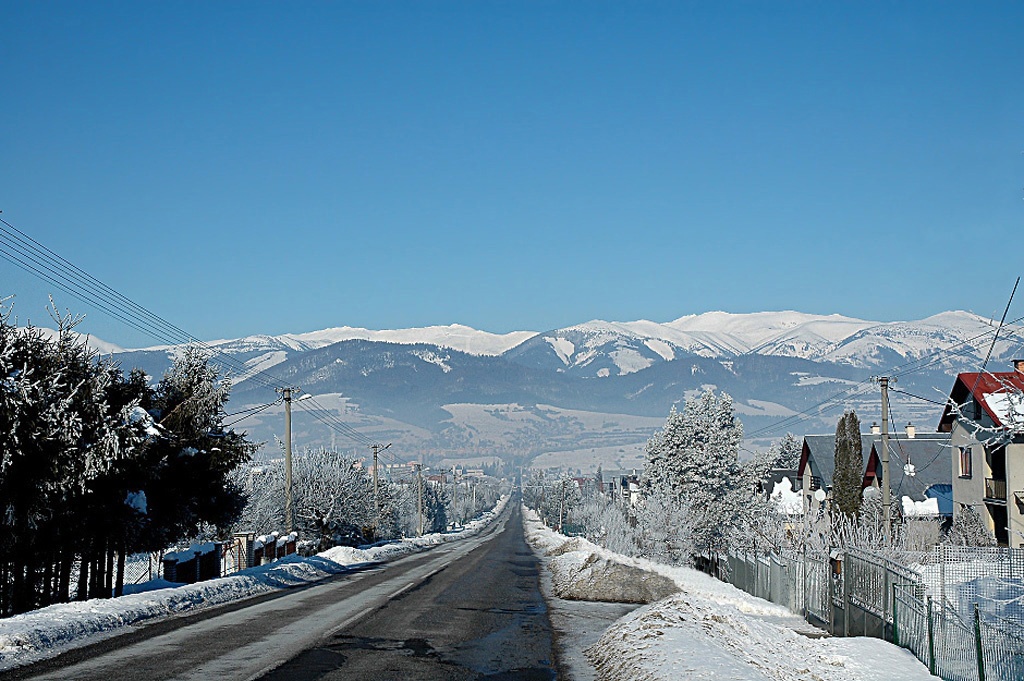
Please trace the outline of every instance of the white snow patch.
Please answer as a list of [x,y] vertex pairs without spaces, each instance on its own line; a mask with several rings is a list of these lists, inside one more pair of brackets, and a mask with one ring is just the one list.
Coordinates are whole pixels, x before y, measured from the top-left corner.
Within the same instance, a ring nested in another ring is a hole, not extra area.
[[997,417],[1001,425],[1010,428],[1018,429],[1024,426],[1024,395],[1017,392],[1001,392],[997,393],[987,393],[983,395],[983,399],[988,407]]
[[632,348],[620,348],[610,352],[609,355],[614,363],[619,369],[619,375],[625,375],[643,370],[652,365],[655,361],[644,356],[639,352]]
[[566,366],[570,365],[570,360],[575,351],[575,347],[573,343],[567,339],[560,337],[544,337],[544,339],[553,349],[558,357]]
[[659,355],[666,361],[671,361],[675,359],[675,352],[672,346],[660,339],[650,338],[644,340],[644,344],[651,350]]
[[313,347],[320,347],[347,340],[365,340],[387,342],[402,344],[427,344],[440,346],[480,356],[497,356],[535,336],[537,332],[527,331],[517,331],[504,334],[495,334],[459,324],[390,330],[373,330],[355,327],[339,327],[299,334],[287,334],[278,338],[293,340],[308,344]]
[[928,516],[935,517],[939,515],[938,498],[928,498],[922,501],[917,501],[908,496],[903,496],[901,500],[903,512],[905,516]]
[[792,481],[787,477],[783,477],[782,481],[776,482],[770,498],[779,513],[783,513],[789,515],[798,515],[803,513],[803,500],[802,493],[794,488]]
[[450,359],[450,354],[443,357],[434,352],[425,350],[426,351],[414,351],[413,354],[428,363],[434,364],[440,367],[444,373],[448,373],[453,369],[447,363]]

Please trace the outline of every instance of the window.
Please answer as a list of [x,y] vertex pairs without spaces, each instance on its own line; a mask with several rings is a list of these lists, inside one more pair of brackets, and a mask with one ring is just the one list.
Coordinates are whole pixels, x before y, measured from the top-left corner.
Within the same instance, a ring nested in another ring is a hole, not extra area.
[[959,477],[964,478],[970,478],[972,475],[972,462],[971,447],[958,447],[960,460],[959,467]]

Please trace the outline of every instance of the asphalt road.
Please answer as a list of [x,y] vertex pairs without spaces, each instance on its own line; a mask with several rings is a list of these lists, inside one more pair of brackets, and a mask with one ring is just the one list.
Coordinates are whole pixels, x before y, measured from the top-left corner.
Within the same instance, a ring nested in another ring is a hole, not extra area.
[[510,502],[502,516],[480,535],[385,564],[334,577],[316,585],[256,599],[194,615],[159,622],[11,673],[11,679],[77,679],[127,681],[159,681],[163,679],[266,679],[270,680],[395,679],[553,679],[556,673],[550,622],[539,587],[539,564],[524,540],[519,504]]

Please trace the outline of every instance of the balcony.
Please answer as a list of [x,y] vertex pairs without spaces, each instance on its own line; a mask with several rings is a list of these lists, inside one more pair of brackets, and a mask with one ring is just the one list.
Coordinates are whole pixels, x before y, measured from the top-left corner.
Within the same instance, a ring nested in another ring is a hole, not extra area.
[[985,498],[1005,502],[1007,499],[1006,484],[1006,480],[1002,479],[985,478]]

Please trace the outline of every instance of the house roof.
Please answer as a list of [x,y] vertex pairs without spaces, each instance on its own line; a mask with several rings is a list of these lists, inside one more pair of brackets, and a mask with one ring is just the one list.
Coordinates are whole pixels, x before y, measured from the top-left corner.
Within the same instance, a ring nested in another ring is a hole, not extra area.
[[[889,439],[891,488],[895,494],[910,496],[916,500],[922,499],[925,489],[934,484],[951,484],[952,473],[948,436],[943,433],[918,433],[915,438],[908,438],[898,432],[893,432]],[[808,435],[804,437],[803,449],[798,472],[799,477],[803,477],[806,466],[810,466],[811,474],[820,478],[822,487],[827,488],[833,484],[835,464],[835,434],[827,435]],[[869,433],[861,435],[862,456],[864,461],[863,486],[869,486],[875,477],[881,478],[881,436]],[[906,476],[904,466],[909,458],[916,468],[915,476]]]
[[[952,480],[951,450],[949,446],[949,436],[944,433],[919,433],[914,439],[897,434],[889,439],[891,488],[896,496],[908,496],[915,500],[920,500],[924,498],[926,490],[934,485],[950,485]],[[864,486],[870,485],[876,477],[882,479],[881,450],[880,436],[875,436],[866,458]],[[906,475],[904,466],[909,462],[915,466],[915,475],[911,476]]]
[[[798,476],[803,477],[806,466],[810,465],[811,475],[821,478],[821,486],[826,488],[832,485],[835,466],[835,435],[805,435],[802,452],[798,470]],[[871,450],[872,443],[875,437],[870,434],[861,434],[862,456],[865,461]]]
[[1024,391],[1024,374],[1020,370],[1011,372],[985,373],[972,372],[959,374],[950,393],[948,402],[944,409],[938,428],[939,432],[949,432],[958,415],[953,411],[952,404],[962,405],[972,398],[993,422],[997,428],[1005,427],[1000,417],[1005,418],[1006,402],[993,397],[1018,391]]

